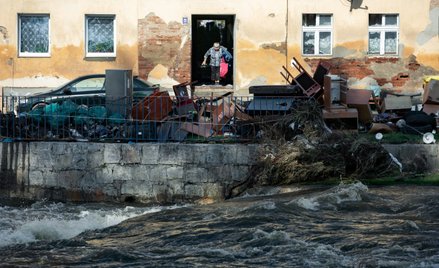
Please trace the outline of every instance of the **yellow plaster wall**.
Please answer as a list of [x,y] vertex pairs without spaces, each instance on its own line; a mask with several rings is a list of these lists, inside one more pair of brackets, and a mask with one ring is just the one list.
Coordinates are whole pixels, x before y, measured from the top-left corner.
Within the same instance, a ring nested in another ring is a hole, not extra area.
[[348,51],[349,54],[338,55],[335,49],[333,57],[357,58],[367,56],[368,44],[368,16],[370,13],[399,14],[400,22],[400,32],[399,41],[400,49],[399,53],[402,58],[406,58],[411,55],[415,55],[420,63],[434,68],[439,71],[439,38],[433,38],[425,44],[418,44],[417,39],[418,35],[427,28],[433,18],[430,17],[430,0],[416,0],[416,4],[411,0],[392,0],[388,1],[376,0],[364,0],[362,7],[367,6],[367,9],[355,9],[350,12],[350,6],[348,0],[327,0],[311,1],[289,0],[289,33],[288,46],[289,44],[288,57],[292,56],[301,57],[301,52],[297,53],[293,48],[301,47],[302,37],[302,13],[308,13],[333,14],[333,47],[344,48],[344,52]]
[[[27,87],[44,86],[55,86],[80,75],[95,73],[104,73],[105,69],[116,68],[127,68],[137,72],[137,0],[127,0],[123,2],[116,0],[95,0],[91,1],[85,0],[66,1],[50,0],[0,0],[0,25],[7,29],[9,37],[7,41],[1,41],[2,37],[0,35],[0,86],[23,86]],[[18,57],[18,17],[20,13],[29,14],[50,14],[50,32],[51,50],[50,57],[40,58]],[[95,14],[116,15],[116,59],[99,58],[85,59],[85,18],[86,14]],[[31,79],[36,77],[40,79]]]
[[[48,0],[0,0],[0,27],[6,27],[9,36],[5,40],[0,33],[0,86],[9,85],[13,73],[15,81],[35,76],[46,77],[61,77],[67,79],[89,73],[104,72],[106,68],[132,68],[136,74],[138,62],[137,21],[152,12],[168,23],[172,21],[181,23],[183,17],[191,18],[191,15],[204,14],[219,14],[236,15],[235,28],[235,50],[234,61],[236,89],[247,87],[257,80],[269,84],[284,83],[279,73],[282,65],[288,64],[293,55],[301,60],[302,20],[302,13],[333,13],[333,37],[334,57],[342,55],[347,58],[358,58],[366,56],[368,40],[368,13],[398,13],[400,17],[400,55],[403,59],[415,54],[419,63],[439,70],[439,38],[433,38],[422,44],[417,43],[417,37],[432,23],[430,15],[432,8],[429,0],[416,0],[416,5],[410,0],[364,0],[362,4],[368,6],[367,10],[357,9],[350,12],[348,0],[278,0],[274,1],[260,0],[223,0],[219,6],[218,1],[208,0],[159,0],[155,1],[145,0],[82,0],[70,1]],[[51,17],[51,58],[17,58],[17,13],[49,13]],[[94,60],[84,60],[85,14],[116,14],[117,56],[114,61]],[[287,55],[280,49],[273,48],[285,46],[287,40]],[[166,68],[169,62],[158,62]]]

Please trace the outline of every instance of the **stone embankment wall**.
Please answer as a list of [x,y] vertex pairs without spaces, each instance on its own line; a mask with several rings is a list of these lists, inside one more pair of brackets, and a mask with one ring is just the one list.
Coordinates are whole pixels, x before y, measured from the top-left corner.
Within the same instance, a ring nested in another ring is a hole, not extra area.
[[[210,144],[146,143],[124,144],[45,142],[0,143],[0,197],[14,197],[32,199],[45,199],[65,201],[133,201],[149,203],[188,202],[200,200],[216,201],[224,199],[230,189],[246,180],[250,173],[251,167],[256,163],[259,145],[227,144]],[[439,172],[439,149],[437,145],[407,145],[383,145],[402,163],[404,172]]]
[[154,143],[122,144],[47,142],[0,143],[1,156],[0,193],[3,197],[16,197],[32,199],[48,199],[66,201],[135,201],[149,203],[184,202],[207,199],[212,200],[221,200],[229,188],[245,180],[257,156],[258,145],[222,144],[162,144]]

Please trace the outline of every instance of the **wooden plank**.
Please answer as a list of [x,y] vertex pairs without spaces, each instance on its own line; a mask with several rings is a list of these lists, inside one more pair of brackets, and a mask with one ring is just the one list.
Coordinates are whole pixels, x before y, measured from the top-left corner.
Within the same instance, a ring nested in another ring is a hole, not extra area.
[[213,135],[212,124],[199,124],[199,125],[188,122],[183,122],[181,126],[181,129],[190,133],[191,133],[207,138]]
[[410,110],[412,107],[411,97],[409,96],[397,96],[387,95],[385,99],[384,98],[383,107],[384,111],[395,110]]
[[368,104],[370,99],[372,98],[372,96],[373,92],[371,90],[359,89],[348,89],[346,93],[346,104],[351,105],[349,104],[355,105],[359,105]]
[[332,109],[328,111],[329,110],[324,109],[323,112],[323,118],[326,119],[348,118],[358,118],[358,113],[357,109],[352,108],[348,108],[346,109]]

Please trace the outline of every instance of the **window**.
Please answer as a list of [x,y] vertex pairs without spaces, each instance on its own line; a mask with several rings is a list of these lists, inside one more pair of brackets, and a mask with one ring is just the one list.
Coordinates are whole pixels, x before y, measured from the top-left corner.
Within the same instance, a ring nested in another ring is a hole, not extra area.
[[86,57],[116,57],[115,42],[115,29],[114,25],[115,17],[113,16],[86,16]]
[[332,15],[326,14],[303,14],[302,21],[303,39],[302,50],[304,55],[332,55]]
[[394,14],[369,14],[369,54],[378,55],[394,55],[398,54],[398,46],[399,24],[399,16]]
[[103,90],[104,87],[105,77],[95,77],[91,78],[87,78],[71,85],[69,88],[72,92],[80,93],[82,92]]
[[45,57],[50,56],[50,30],[49,23],[50,19],[49,15],[21,15],[20,13],[19,18],[18,28],[19,34],[18,33],[19,42],[19,56],[28,57]]

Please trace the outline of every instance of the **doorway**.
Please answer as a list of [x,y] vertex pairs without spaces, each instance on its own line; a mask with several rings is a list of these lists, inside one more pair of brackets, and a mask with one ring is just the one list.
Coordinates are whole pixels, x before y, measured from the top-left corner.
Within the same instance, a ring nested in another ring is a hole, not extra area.
[[[210,77],[210,66],[201,66],[205,54],[208,49],[211,48],[214,42],[220,42],[221,46],[226,47],[230,54],[234,55],[234,27],[235,15],[192,15],[192,56],[191,73],[192,81],[197,81],[194,86],[208,85],[212,84]],[[221,79],[221,83],[223,86],[228,85],[233,85],[234,77],[234,72],[233,59],[228,62],[228,71],[225,77]]]

